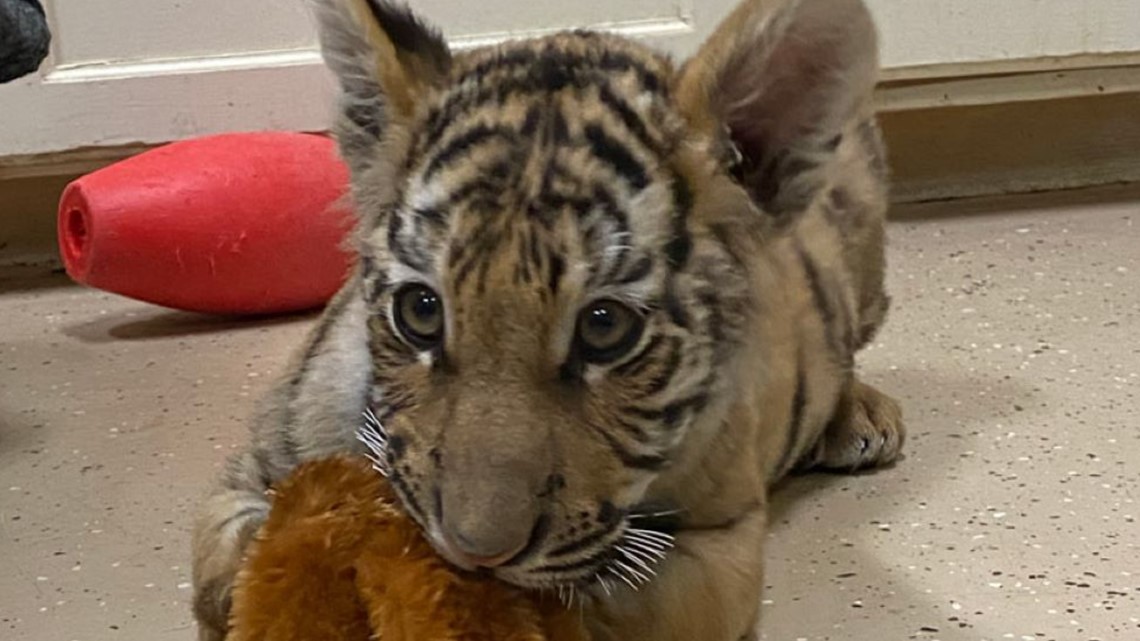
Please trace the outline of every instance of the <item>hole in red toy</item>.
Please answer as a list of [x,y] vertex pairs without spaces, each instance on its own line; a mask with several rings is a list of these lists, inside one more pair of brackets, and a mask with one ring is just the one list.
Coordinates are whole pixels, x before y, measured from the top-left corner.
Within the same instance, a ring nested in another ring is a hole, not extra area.
[[67,234],[67,246],[72,258],[77,259],[84,253],[88,239],[88,231],[86,221],[82,211],[78,209],[70,209],[67,214],[66,226]]

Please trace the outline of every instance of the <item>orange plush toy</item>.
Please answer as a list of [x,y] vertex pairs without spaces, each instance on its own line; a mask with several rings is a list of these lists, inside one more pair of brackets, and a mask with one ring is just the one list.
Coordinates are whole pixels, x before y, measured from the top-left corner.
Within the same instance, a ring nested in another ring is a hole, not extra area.
[[493,579],[464,574],[449,567],[427,542],[417,525],[402,511],[387,481],[364,459],[337,457],[304,464],[278,488],[268,519],[249,549],[249,556],[235,583],[229,641],[538,641],[588,641],[578,612],[517,589]]

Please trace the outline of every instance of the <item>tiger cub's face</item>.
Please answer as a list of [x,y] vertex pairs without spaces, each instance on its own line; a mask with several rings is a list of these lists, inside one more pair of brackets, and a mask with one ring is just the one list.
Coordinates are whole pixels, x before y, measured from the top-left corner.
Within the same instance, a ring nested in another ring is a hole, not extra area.
[[[441,553],[462,567],[487,568],[519,586],[544,587],[582,584],[607,575],[633,583],[645,579],[665,539],[647,528],[646,490],[682,450],[723,406],[750,311],[743,240],[762,227],[759,207],[780,202],[780,183],[804,177],[785,173],[790,154],[777,146],[773,129],[804,124],[779,122],[755,87],[777,48],[758,46],[769,22],[773,40],[803,41],[794,29],[812,1],[778,3],[747,2],[692,63],[679,71],[665,58],[625,39],[590,33],[569,33],[456,55],[408,11],[379,0],[316,0],[326,59],[341,81],[343,110],[336,132],[350,167],[361,221],[359,241],[375,383],[372,405],[388,435],[390,476],[409,511],[424,527]],[[806,149],[832,134],[822,130],[795,138]],[[801,75],[791,54],[783,74]],[[802,97],[779,97],[793,112]]]

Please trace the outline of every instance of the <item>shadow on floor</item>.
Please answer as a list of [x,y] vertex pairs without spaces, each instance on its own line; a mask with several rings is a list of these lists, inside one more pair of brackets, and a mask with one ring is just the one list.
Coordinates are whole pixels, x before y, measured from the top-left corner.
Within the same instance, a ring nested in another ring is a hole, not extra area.
[[141,311],[110,314],[91,321],[87,321],[63,327],[62,333],[84,342],[101,343],[122,340],[131,341],[170,338],[243,330],[260,329],[316,319],[320,312],[255,317],[245,316],[218,316],[146,307]]

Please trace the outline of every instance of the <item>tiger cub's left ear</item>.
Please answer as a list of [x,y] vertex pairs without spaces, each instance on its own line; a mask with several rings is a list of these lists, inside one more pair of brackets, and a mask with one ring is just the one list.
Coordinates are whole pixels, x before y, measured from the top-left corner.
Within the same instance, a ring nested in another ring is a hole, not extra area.
[[680,110],[697,130],[714,135],[726,127],[744,159],[743,181],[767,212],[777,213],[803,205],[810,194],[810,185],[795,182],[801,173],[817,166],[832,152],[847,122],[866,111],[868,115],[878,71],[877,35],[872,19],[862,0],[744,0],[681,70],[675,87]]
[[445,82],[451,64],[451,54],[440,33],[417,17],[405,6],[385,0],[308,0],[317,18],[322,52],[327,65],[337,78],[341,92],[340,116],[336,129],[344,158],[353,170],[363,170],[378,152],[375,148],[390,128],[402,126],[412,117],[418,105],[431,90]]

